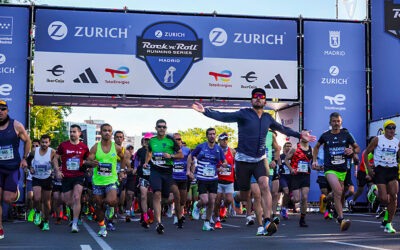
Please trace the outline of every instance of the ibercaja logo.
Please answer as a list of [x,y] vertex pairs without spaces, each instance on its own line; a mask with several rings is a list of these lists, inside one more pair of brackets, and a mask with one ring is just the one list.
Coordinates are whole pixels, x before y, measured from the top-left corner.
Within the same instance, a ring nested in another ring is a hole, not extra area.
[[199,39],[195,31],[190,27],[184,24],[176,22],[158,22],[147,27],[143,32],[141,37],[137,36],[137,57],[142,60],[144,60],[156,80],[164,89],[171,90],[177,87],[185,77],[195,62],[202,60],[202,39]]

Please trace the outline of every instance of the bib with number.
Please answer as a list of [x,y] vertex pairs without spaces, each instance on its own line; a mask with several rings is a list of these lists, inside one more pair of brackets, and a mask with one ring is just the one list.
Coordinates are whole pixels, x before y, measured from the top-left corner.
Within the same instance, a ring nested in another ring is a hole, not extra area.
[[152,158],[153,165],[154,164],[160,166],[160,165],[164,165],[166,164],[166,160],[164,156],[164,153],[160,152],[154,152]]
[[111,176],[112,174],[112,164],[110,163],[99,163],[97,171],[97,174],[101,176]]
[[232,166],[229,164],[227,164],[227,171],[223,172],[220,172],[220,175],[223,175],[230,176],[232,172]]
[[383,148],[382,151],[382,159],[383,161],[391,163],[392,162],[396,162],[396,155],[397,153],[395,149],[393,148]]
[[175,162],[174,165],[173,172],[176,173],[183,173],[184,171],[184,162]]
[[35,174],[40,175],[45,175],[50,171],[51,167],[51,165],[47,164],[43,165],[36,165],[34,166]]
[[0,160],[9,160],[14,159],[14,156],[13,149],[12,145],[9,145],[5,146],[0,146]]
[[309,162],[303,161],[299,161],[297,167],[298,167],[297,170],[298,173],[308,173],[309,167]]
[[206,165],[204,165],[203,168],[203,176],[206,177],[214,177],[215,175],[215,166],[208,164]]
[[66,167],[67,165],[67,170],[74,171],[78,171],[80,167],[80,158],[70,158],[67,160]]
[[340,165],[345,163],[346,161],[344,154],[344,146],[342,150],[342,148],[331,148],[329,149],[331,157],[331,163],[334,165]]

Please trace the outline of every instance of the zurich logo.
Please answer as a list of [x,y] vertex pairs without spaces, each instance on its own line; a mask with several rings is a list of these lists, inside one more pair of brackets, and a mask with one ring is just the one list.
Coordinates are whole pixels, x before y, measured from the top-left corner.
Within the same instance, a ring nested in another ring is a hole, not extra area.
[[225,30],[221,28],[215,28],[211,30],[209,34],[209,39],[212,45],[213,44],[215,46],[222,46],[227,42],[228,38],[227,34]]
[[61,40],[65,38],[68,32],[68,28],[67,27],[63,22],[59,21],[55,21],[51,23],[48,28],[48,35],[54,40]]
[[142,36],[137,36],[137,57],[145,62],[156,80],[164,89],[171,90],[177,87],[183,80],[194,63],[202,60],[202,39],[199,39],[195,31],[190,27],[184,24],[176,22],[158,22],[149,26],[143,31]]

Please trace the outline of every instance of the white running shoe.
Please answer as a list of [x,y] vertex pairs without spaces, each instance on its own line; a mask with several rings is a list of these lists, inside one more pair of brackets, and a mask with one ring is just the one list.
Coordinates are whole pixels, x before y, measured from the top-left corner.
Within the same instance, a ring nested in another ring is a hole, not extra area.
[[200,216],[200,209],[197,207],[198,201],[196,201],[193,206],[192,216],[194,218],[192,219],[199,220]]
[[75,223],[73,223],[71,228],[71,232],[74,233],[78,233],[79,231],[78,225]]

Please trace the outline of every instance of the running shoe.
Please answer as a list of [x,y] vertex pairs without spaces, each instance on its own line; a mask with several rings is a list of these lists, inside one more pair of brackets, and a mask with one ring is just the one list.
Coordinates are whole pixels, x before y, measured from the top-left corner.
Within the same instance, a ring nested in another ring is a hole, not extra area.
[[183,218],[179,219],[178,218],[177,227],[178,229],[182,229],[183,227],[183,222],[184,222]]
[[252,216],[247,216],[246,219],[246,226],[249,226],[254,224],[255,222]]
[[374,185],[372,185],[368,192],[367,197],[368,201],[372,204],[374,203],[376,198],[375,191],[376,189],[377,191],[377,187],[374,183]]
[[2,227],[0,230],[0,239],[4,239],[4,231]]
[[106,218],[111,219],[113,218],[114,214],[114,207],[109,207],[106,211]]
[[389,233],[393,234],[396,233],[396,230],[393,228],[391,223],[387,223],[384,230],[385,233]]
[[71,215],[71,211],[69,207],[70,206],[66,206],[66,215],[68,219],[68,220],[72,220]]
[[164,226],[160,223],[158,223],[156,229],[157,233],[159,234],[163,234],[164,232]]
[[286,208],[282,208],[280,214],[281,212],[281,216],[286,220],[288,219],[287,209]]
[[279,217],[275,216],[273,219],[273,221],[277,226],[280,222],[280,221]]
[[267,236],[272,236],[275,232],[276,234],[277,228],[277,227],[275,223],[271,221],[267,221],[266,223],[265,221],[264,230],[264,235]]
[[198,201],[196,201],[193,206],[192,216],[194,218],[192,219],[199,220],[200,216],[200,209],[197,207]]
[[340,224],[340,230],[343,231],[347,231],[351,224],[350,220],[346,219],[342,219],[341,223]]
[[380,228],[385,228],[388,223],[386,220],[383,220],[381,223]]
[[227,210],[225,206],[222,206],[220,209],[220,218],[225,218],[227,213]]
[[37,227],[38,226],[41,224],[42,220],[40,214],[41,213],[35,213],[34,223]]
[[202,230],[205,231],[213,231],[215,230],[211,225],[209,221],[204,221],[203,227]]
[[33,209],[31,209],[28,216],[28,220],[29,222],[33,222],[35,213],[35,210]]
[[348,208],[350,213],[352,213],[354,208],[355,203],[353,202],[355,201],[351,200],[349,201],[348,202]]
[[74,233],[78,233],[79,231],[78,225],[75,223],[73,223],[71,228],[71,232]]
[[200,214],[201,212],[201,218],[202,220],[206,220],[206,218],[207,208],[202,208]]
[[115,227],[112,222],[108,222],[106,228],[106,229],[111,231],[115,231]]
[[380,210],[377,211],[376,218],[377,219],[379,219],[385,215],[386,209],[379,209],[380,207],[378,209]]
[[42,230],[45,231],[49,231],[49,223],[47,222],[43,222],[43,225]]
[[178,224],[178,217],[176,216],[174,216],[174,219],[173,224],[176,225]]
[[217,221],[215,224],[215,229],[222,229],[222,226],[220,221]]
[[326,197],[323,193],[320,197],[320,213],[324,213],[326,209],[327,202],[326,201]]
[[214,219],[213,221],[212,215],[210,219],[210,224],[213,225],[215,224]]
[[172,216],[172,214],[173,208],[172,210],[172,205],[168,205],[167,216],[169,218],[173,217]]
[[98,233],[99,237],[106,237],[107,235],[107,231],[106,226],[100,226],[100,231]]
[[264,227],[263,226],[259,226],[257,230],[257,231],[256,235],[259,236],[265,235],[264,234]]
[[237,202],[235,199],[235,195],[236,197],[237,192],[234,192],[233,195],[234,206],[239,209],[240,207],[240,202]]

